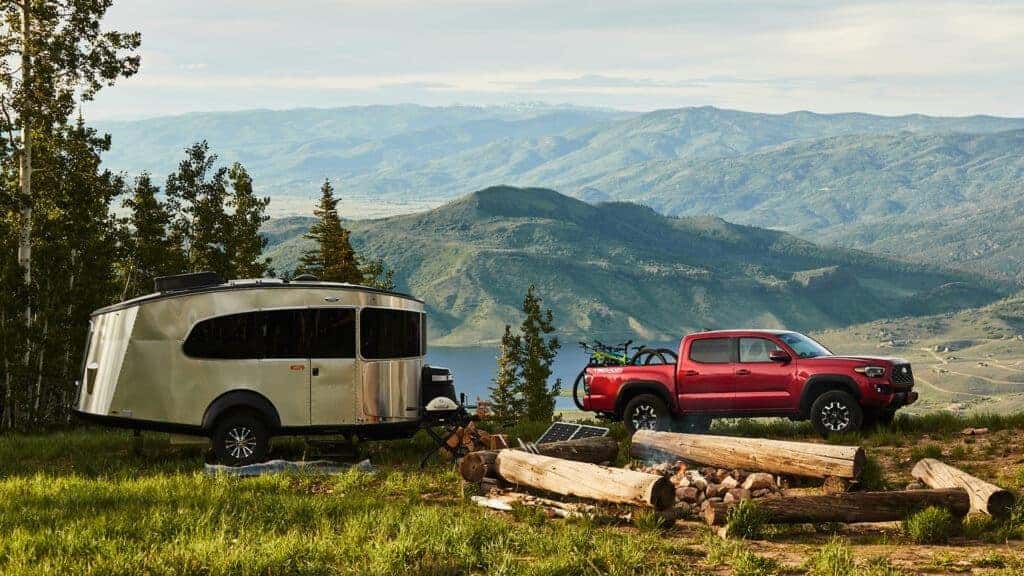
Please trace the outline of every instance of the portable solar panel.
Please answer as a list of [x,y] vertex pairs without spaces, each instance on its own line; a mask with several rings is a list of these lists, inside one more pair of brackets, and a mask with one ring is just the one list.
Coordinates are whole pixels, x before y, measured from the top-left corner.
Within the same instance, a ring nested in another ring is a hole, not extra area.
[[584,425],[565,422],[555,422],[544,432],[536,442],[536,444],[541,444],[582,438],[606,436],[610,432],[608,428]]

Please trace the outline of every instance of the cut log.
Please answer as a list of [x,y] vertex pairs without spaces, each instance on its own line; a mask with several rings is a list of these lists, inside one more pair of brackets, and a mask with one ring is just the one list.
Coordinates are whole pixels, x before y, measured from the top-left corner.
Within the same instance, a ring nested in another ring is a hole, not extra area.
[[[756,500],[758,508],[765,512],[766,522],[771,524],[887,522],[900,520],[912,513],[931,506],[941,507],[960,517],[966,515],[970,508],[970,500],[966,492],[960,489],[874,492],[857,492],[829,495],[789,496]],[[708,525],[725,525],[729,510],[737,504],[713,502],[708,504],[702,513]]]
[[669,479],[663,476],[628,470],[601,466],[589,463],[566,460],[514,450],[502,450],[497,453],[494,464],[494,470],[499,477],[508,482],[564,495],[580,497],[612,503],[630,504],[650,507],[659,510],[671,507],[675,498],[674,488]]
[[772,440],[639,430],[633,435],[630,451],[631,456],[648,461],[655,460],[682,460],[727,469],[735,468],[799,476],[822,478],[833,476],[844,478],[858,478],[864,466],[865,454],[861,447]]
[[[618,443],[613,437],[595,437],[536,445],[542,455],[569,460],[598,464],[615,461],[618,454]],[[495,477],[492,470],[497,451],[478,451],[465,455],[459,464],[460,473],[467,482],[477,482],[486,477]]]
[[611,437],[595,437],[548,443],[536,445],[540,454],[547,456],[564,459],[598,464],[615,461],[618,455],[619,444],[617,440]]
[[934,459],[927,458],[919,461],[912,470],[912,476],[931,488],[960,488],[966,491],[970,497],[971,511],[985,513],[995,517],[1004,517],[1009,514],[1015,502],[1015,497],[1013,493],[990,483],[986,482],[963,471]]

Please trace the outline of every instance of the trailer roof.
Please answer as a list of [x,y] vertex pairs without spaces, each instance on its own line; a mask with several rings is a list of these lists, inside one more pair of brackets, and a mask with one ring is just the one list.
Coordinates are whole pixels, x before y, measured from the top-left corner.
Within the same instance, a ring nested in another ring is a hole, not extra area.
[[259,279],[245,279],[231,280],[221,284],[164,292],[158,292],[141,296],[98,309],[92,312],[92,316],[103,314],[139,305],[167,299],[190,296],[207,293],[252,289],[308,289],[312,288],[346,290],[366,292],[370,292],[402,298],[424,304],[423,301],[407,294],[360,285],[345,283],[322,281],[290,281],[274,278],[263,278]]

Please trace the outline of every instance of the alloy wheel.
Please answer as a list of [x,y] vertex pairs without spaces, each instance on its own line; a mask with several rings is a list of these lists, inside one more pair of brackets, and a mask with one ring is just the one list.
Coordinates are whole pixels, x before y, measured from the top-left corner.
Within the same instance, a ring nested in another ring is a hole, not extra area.
[[832,432],[839,432],[847,429],[850,425],[852,419],[849,407],[843,403],[838,401],[832,401],[825,405],[821,410],[821,422],[824,427]]
[[634,430],[656,430],[658,419],[654,406],[650,404],[640,404],[634,407],[630,420],[633,426]]
[[250,428],[246,426],[235,426],[228,431],[225,446],[227,452],[234,458],[238,460],[243,460],[247,459],[255,452],[257,441],[254,431]]

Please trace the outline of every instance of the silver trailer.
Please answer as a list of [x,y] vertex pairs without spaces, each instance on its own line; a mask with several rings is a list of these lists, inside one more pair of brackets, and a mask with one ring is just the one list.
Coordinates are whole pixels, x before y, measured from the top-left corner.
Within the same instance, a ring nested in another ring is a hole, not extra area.
[[300,279],[289,281],[270,279],[224,281],[209,272],[157,279],[158,292],[97,310],[92,315],[75,413],[80,418],[112,426],[209,436],[218,459],[229,464],[245,464],[263,460],[270,436],[336,434],[367,439],[411,437],[423,421],[425,403],[441,395],[454,401],[454,389],[449,371],[425,366],[426,322],[423,302],[409,296],[353,285]]

